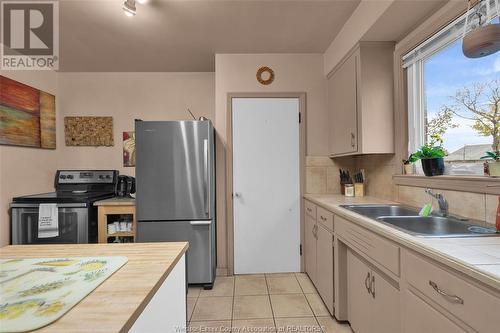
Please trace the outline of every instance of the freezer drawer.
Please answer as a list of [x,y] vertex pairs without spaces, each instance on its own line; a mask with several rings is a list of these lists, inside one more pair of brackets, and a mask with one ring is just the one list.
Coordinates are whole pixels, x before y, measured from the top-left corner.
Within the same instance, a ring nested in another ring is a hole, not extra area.
[[211,220],[203,220],[201,221],[144,221],[138,222],[137,237],[138,242],[158,242],[189,241],[189,247],[187,253],[187,275],[189,284],[203,284],[208,285],[214,283],[216,265],[215,258],[215,238],[214,222]]

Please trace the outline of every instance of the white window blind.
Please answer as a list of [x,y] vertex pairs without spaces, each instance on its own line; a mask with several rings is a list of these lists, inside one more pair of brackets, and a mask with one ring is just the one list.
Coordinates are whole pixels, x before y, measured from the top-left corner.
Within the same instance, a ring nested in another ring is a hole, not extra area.
[[498,4],[499,0],[490,0],[490,2],[482,1],[472,8],[470,10],[468,14],[466,13],[459,17],[433,36],[402,57],[403,63],[403,68],[407,68],[419,61],[428,57],[449,45],[458,39],[463,37],[465,24],[467,20],[467,31],[470,31],[471,29],[479,24],[479,15],[481,15],[481,25],[485,25],[498,16]]

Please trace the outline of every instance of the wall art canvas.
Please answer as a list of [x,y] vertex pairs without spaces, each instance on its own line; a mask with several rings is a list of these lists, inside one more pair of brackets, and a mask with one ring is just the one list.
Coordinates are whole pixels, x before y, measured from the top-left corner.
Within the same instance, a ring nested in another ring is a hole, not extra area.
[[35,88],[0,75],[0,144],[5,145],[21,146],[52,149],[56,149],[56,131],[55,96]]
[[123,166],[126,167],[135,167],[136,160],[135,147],[135,132],[131,131],[127,132],[123,132]]
[[98,117],[82,116],[80,117],[64,117],[65,133],[65,140],[66,146],[114,146],[113,133],[113,117]]

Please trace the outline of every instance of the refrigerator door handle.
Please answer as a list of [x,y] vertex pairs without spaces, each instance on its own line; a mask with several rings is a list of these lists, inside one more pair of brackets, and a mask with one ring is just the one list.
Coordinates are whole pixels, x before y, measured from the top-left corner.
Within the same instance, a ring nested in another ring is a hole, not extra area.
[[213,222],[210,220],[208,221],[190,221],[190,224],[195,226],[204,225],[209,225]]
[[208,154],[208,139],[204,139],[203,141],[204,153],[204,191],[205,189],[204,200],[205,213],[208,217],[210,213],[209,203],[210,201],[209,195],[210,197],[208,181],[209,177]]

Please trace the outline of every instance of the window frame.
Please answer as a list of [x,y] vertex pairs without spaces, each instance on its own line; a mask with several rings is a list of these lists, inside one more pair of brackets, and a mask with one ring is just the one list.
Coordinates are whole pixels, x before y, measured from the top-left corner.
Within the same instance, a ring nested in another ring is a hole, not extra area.
[[[451,45],[463,37],[466,27],[468,32],[470,30],[468,24],[482,3],[478,3],[469,10],[457,17],[450,23],[429,37],[423,42],[412,49],[402,56],[402,67],[406,74],[407,82],[406,87],[407,98],[408,152],[415,152],[426,142],[425,125],[425,120],[426,116],[425,111],[425,92],[424,81],[425,77],[424,62],[428,59]],[[487,24],[497,17],[497,11],[491,9],[482,25]],[[416,167],[418,176],[424,174],[418,164]],[[490,6],[494,6],[497,0],[490,0]],[[453,176],[466,176],[468,175],[453,174]]]
[[395,118],[395,156],[393,184],[397,186],[431,187],[437,189],[486,194],[500,195],[500,178],[494,178],[483,176],[442,176],[428,177],[417,175],[405,175],[401,161],[407,158],[409,153],[408,119],[407,72],[403,67],[403,57],[447,26],[465,13],[467,9],[467,2],[451,2],[446,4],[400,41],[396,45],[394,55],[394,96]]

